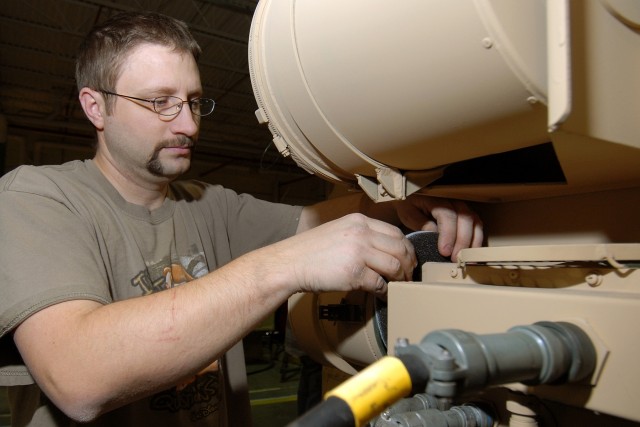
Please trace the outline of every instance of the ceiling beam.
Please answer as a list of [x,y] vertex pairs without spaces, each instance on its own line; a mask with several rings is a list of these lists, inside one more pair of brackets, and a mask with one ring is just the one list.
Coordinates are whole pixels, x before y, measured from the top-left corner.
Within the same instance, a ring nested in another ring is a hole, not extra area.
[[201,0],[202,2],[207,3],[236,12],[245,14],[249,16],[253,16],[258,2],[257,0]]
[[[191,31],[214,38],[217,40],[229,43],[237,44],[246,47],[248,43],[247,37],[238,36],[234,34],[221,31],[202,26],[194,25],[189,24],[189,27]],[[69,3],[82,5],[91,4],[97,6],[103,7],[117,11],[138,11],[141,9],[133,3],[129,3],[125,4],[107,0],[86,0],[82,1],[72,0],[64,0]]]

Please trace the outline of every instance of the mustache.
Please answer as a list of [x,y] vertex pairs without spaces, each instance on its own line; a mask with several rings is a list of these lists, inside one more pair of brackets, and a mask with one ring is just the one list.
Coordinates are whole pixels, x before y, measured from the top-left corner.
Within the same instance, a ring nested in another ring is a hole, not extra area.
[[178,136],[178,137],[168,140],[161,141],[156,147],[156,152],[164,148],[170,147],[185,148],[193,148],[196,144],[196,139],[185,136]]

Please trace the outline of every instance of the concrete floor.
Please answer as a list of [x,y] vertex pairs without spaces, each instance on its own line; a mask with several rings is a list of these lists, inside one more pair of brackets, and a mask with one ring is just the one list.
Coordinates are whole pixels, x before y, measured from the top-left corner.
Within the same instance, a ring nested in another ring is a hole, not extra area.
[[285,360],[289,358],[282,353],[274,361],[265,364],[255,363],[248,363],[248,379],[253,423],[254,427],[283,427],[297,418],[297,393],[300,374],[300,368],[296,360]]
[[8,404],[7,399],[6,391],[6,387],[0,387],[0,427],[6,427],[10,426],[10,417]]

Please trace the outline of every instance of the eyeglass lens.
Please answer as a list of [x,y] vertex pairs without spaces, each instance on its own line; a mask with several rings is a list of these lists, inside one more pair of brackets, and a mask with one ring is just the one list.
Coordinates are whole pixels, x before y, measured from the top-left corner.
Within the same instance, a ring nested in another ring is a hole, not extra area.
[[184,103],[188,103],[191,111],[194,114],[202,116],[210,114],[213,111],[215,103],[212,99],[204,98],[200,98],[188,101],[184,101],[178,97],[168,96],[154,98],[154,108],[157,113],[166,116],[170,116],[178,114],[181,110]]

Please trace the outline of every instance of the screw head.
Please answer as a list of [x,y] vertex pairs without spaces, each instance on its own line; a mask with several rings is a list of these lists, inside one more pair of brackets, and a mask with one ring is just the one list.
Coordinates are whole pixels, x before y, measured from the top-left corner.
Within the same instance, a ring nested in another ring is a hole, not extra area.
[[593,287],[599,286],[602,282],[603,280],[602,275],[597,272],[593,272],[587,276],[586,275],[585,280],[587,284]]

